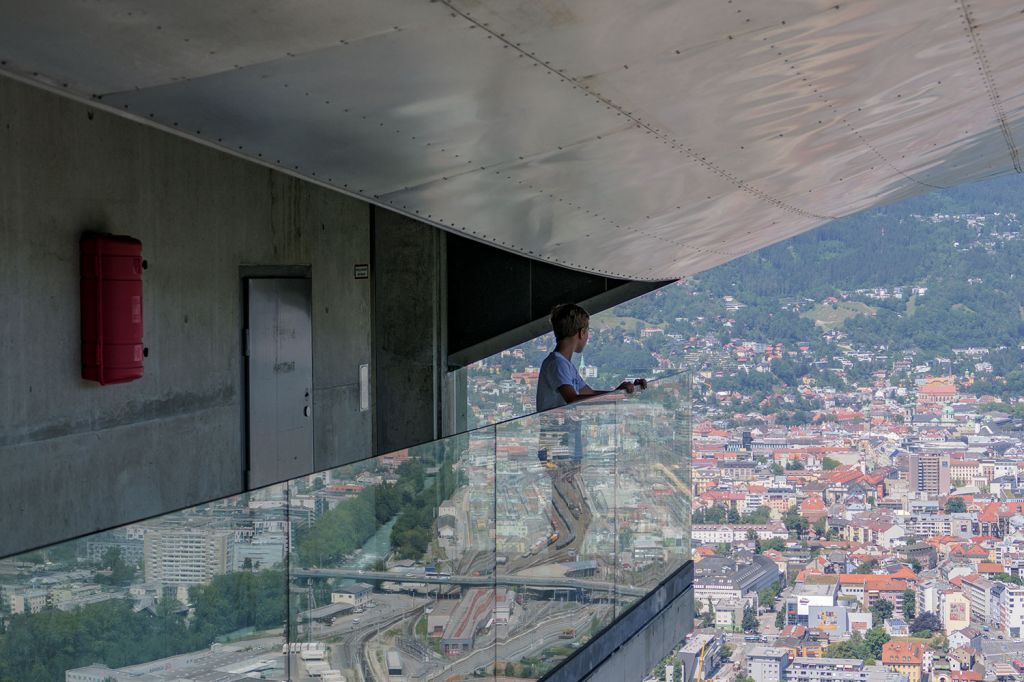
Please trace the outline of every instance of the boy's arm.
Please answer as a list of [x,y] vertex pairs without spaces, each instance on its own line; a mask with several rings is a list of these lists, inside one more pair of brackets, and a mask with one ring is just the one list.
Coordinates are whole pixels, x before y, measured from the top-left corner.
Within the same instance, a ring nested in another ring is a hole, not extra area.
[[559,386],[557,390],[568,405],[590,396],[594,392],[588,393],[585,392],[590,388],[585,386],[580,393],[577,393],[571,384],[564,384]]
[[559,393],[568,404],[590,397],[607,394],[619,390],[624,390],[631,395],[638,387],[642,390],[647,389],[647,383],[645,379],[637,379],[633,381],[624,381],[614,389],[610,390],[596,390],[587,385],[584,386],[579,393],[569,384],[564,384],[558,387]]

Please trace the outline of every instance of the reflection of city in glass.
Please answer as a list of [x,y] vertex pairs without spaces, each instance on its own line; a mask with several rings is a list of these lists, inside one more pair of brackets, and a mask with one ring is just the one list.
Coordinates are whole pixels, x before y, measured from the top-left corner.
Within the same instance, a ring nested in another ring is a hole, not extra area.
[[665,377],[639,396],[611,395],[552,412],[526,417],[299,479],[0,562],[0,587],[7,632],[0,636],[0,679],[73,681],[211,679],[387,680],[397,674],[413,680],[445,680],[495,674],[537,678],[568,657],[690,557],[688,379]]

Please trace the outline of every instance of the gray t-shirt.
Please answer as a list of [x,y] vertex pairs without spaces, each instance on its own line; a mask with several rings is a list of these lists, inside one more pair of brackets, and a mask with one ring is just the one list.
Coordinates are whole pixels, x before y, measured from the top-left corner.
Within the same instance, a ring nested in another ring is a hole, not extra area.
[[586,384],[575,365],[556,351],[552,351],[544,360],[540,368],[537,390],[536,405],[537,412],[563,406],[567,404],[557,389],[563,385],[571,385],[578,394],[582,391]]

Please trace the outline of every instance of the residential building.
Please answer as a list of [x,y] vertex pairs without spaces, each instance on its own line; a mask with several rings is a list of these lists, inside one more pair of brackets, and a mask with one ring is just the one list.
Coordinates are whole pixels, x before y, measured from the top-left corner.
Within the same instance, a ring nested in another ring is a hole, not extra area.
[[852,632],[859,632],[863,637],[873,626],[873,614],[870,612],[847,612],[848,631]]
[[812,606],[832,608],[836,607],[836,600],[839,586],[835,583],[811,583],[796,587],[786,603],[786,623],[791,624],[809,626],[810,610]]
[[974,515],[965,513],[955,513],[951,514],[913,514],[906,518],[903,523],[908,533],[921,537],[940,536],[954,536],[964,538],[968,538],[974,535],[975,523]]
[[939,599],[941,590],[948,589],[949,585],[934,578],[930,578],[920,581],[916,588],[916,596],[915,603],[916,607],[919,612],[927,612],[939,613]]
[[885,643],[882,650],[881,662],[887,669],[907,676],[908,682],[922,682],[924,671],[924,666],[927,649],[923,643],[908,641],[892,640]]
[[742,620],[745,609],[750,607],[748,601],[744,600],[723,599],[713,603],[715,618],[715,629],[728,632],[738,632],[742,631]]
[[790,682],[907,682],[903,673],[892,671],[881,665],[867,665],[863,660],[820,657],[795,657],[786,669],[784,680]]
[[208,583],[214,576],[226,573],[232,565],[232,554],[234,543],[234,532],[230,529],[218,528],[211,525],[188,525],[176,524],[150,526],[144,537],[144,572],[146,580],[164,587],[184,587]]
[[755,682],[781,682],[784,678],[790,659],[788,649],[762,646],[756,646],[747,652],[747,667],[748,675],[753,678]]
[[949,453],[913,452],[908,456],[910,489],[914,492],[924,493],[932,495],[946,495],[950,489],[950,460]]
[[948,637],[948,644],[950,649],[969,647],[977,649],[980,643],[983,632],[971,626],[951,633]]
[[892,637],[908,637],[910,634],[909,627],[906,621],[901,618],[892,618],[886,620],[884,623],[884,631]]
[[357,608],[365,607],[372,597],[373,586],[359,582],[343,586],[335,590],[331,594],[331,604],[347,604]]
[[999,612],[992,609],[994,593],[996,597],[996,605],[999,605],[998,596],[1003,590],[1002,584],[987,579],[977,574],[972,574],[961,578],[962,590],[970,602],[970,617],[971,621],[983,626],[990,626],[999,621]]
[[970,600],[961,591],[951,589],[943,591],[940,595],[940,615],[946,634],[968,627],[971,623],[971,607]]
[[751,531],[760,539],[765,540],[775,538],[785,539],[789,537],[788,532],[780,521],[767,524],[695,524],[692,528],[692,539],[696,542],[707,544],[719,544],[724,543],[729,544],[747,540]]
[[12,614],[37,613],[50,605],[50,600],[48,591],[44,589],[31,588],[16,590],[4,590],[2,596],[8,608]]
[[1002,583],[1003,589],[1000,597],[998,617],[998,627],[1009,637],[1016,639],[1024,637],[1024,586],[1006,583]]
[[809,605],[807,625],[809,630],[815,630],[826,633],[831,637],[842,637],[849,631],[848,614],[847,607],[840,605]]

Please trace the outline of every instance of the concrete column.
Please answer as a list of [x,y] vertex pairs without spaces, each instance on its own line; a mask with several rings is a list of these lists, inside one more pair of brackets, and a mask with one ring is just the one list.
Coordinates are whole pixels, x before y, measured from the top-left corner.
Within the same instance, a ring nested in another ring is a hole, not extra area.
[[442,382],[441,376],[443,299],[441,295],[442,283],[441,235],[437,230],[400,215],[381,209],[373,209],[373,333],[375,392],[375,452],[384,453],[440,437]]
[[468,392],[467,369],[463,367],[444,373],[444,391],[442,409],[442,436],[444,437],[467,430],[468,426]]

